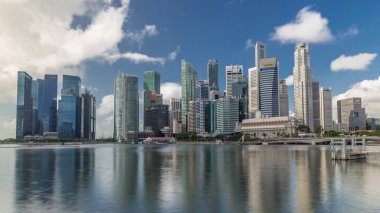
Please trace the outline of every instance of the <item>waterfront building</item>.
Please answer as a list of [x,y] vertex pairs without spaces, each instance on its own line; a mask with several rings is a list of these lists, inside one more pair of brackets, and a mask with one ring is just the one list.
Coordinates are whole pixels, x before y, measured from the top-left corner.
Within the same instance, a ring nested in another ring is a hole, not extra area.
[[288,91],[288,87],[286,84],[286,80],[282,79],[279,83],[279,115],[280,117],[289,116],[289,102]]
[[16,116],[16,139],[21,140],[27,135],[32,135],[32,124],[33,110],[32,87],[32,77],[24,71],[18,71],[17,90],[17,107],[16,111],[17,115]]
[[115,81],[114,100],[114,138],[118,140],[127,140],[127,133],[131,131],[134,132],[139,132],[139,106],[138,83],[138,78],[135,76],[126,74],[119,72]]
[[89,90],[85,90],[83,94],[82,95],[82,131],[82,138],[93,140],[95,140],[96,134],[96,99],[91,93]]
[[81,79],[77,76],[63,75],[63,86],[61,92],[61,100],[59,101],[58,116],[58,138],[81,138],[81,98],[80,94],[81,88]]
[[240,77],[243,76],[243,65],[229,65],[231,66],[226,66],[226,97],[232,97],[232,83],[234,80],[235,79]]
[[194,99],[193,101],[189,101],[188,106],[188,124],[187,122],[188,130],[186,131],[191,132],[196,132],[196,122],[197,120],[196,115],[197,117],[196,111],[197,107],[197,103]]
[[217,122],[216,129],[217,133],[224,134],[226,133],[230,133],[234,132],[235,127],[239,120],[239,101],[236,99],[226,97],[228,98],[222,98],[217,100],[216,103],[216,124]]
[[270,117],[279,117],[279,64],[277,58],[273,57],[271,58],[261,59],[260,63],[259,82],[259,92],[260,96],[259,98],[260,106],[260,110],[262,114]]
[[256,68],[258,67],[248,68],[248,97],[249,106],[248,108],[249,112],[249,116],[250,118],[254,118],[256,112],[260,111],[259,84],[259,70]]
[[145,71],[144,74],[144,87],[143,85],[144,91],[144,109],[152,105],[161,104],[162,104],[162,96],[160,93],[160,75],[158,72],[154,71]]
[[361,99],[360,97],[356,97],[354,98],[349,98],[337,101],[337,105],[338,123],[344,126],[341,131],[348,132],[360,130],[365,130],[366,128],[366,119],[365,108],[362,108],[362,104]]
[[173,119],[172,123],[173,121],[172,127],[173,125],[172,130],[173,128],[173,134],[177,134],[182,132],[182,124],[178,121],[175,119]]
[[366,121],[367,130],[380,130],[380,118],[367,118]]
[[[38,117],[41,122],[40,135],[44,132],[57,132],[57,107],[58,75],[48,75],[48,74],[44,76],[44,80],[39,80],[39,97],[41,97],[38,106],[39,110]],[[40,86],[41,88],[43,90],[40,90]]]
[[[181,84],[182,90],[181,88],[182,97],[181,101],[182,101],[181,121],[182,123],[183,131],[189,131],[188,127],[189,119],[189,102],[191,101],[195,101],[196,99],[196,83],[198,79],[197,76],[197,72],[195,68],[188,62],[186,60],[182,60],[181,63]],[[194,132],[195,130],[195,125],[194,127]]]
[[170,99],[169,112],[169,122],[170,128],[172,128],[174,133],[174,119],[175,121],[180,123],[181,119],[181,99],[172,98]]
[[216,132],[217,128],[217,99],[213,99],[215,100],[211,100],[209,104],[209,117],[210,126],[209,133],[213,133]]
[[40,127],[40,123],[38,117],[38,106],[39,92],[38,94],[39,89],[39,85],[38,80],[33,80],[32,83],[32,93],[31,91],[32,99],[32,134],[34,135],[39,134]]
[[297,125],[296,119],[288,116],[284,116],[280,117],[264,117],[258,118],[246,119],[241,122],[235,130],[244,134],[248,134],[252,137],[259,138],[268,138],[285,137],[289,137],[295,134]]
[[240,76],[242,77],[235,78],[232,83],[232,97],[238,100],[239,102],[239,121],[241,121],[244,119],[248,118],[248,81],[247,76]]
[[312,74],[310,62],[310,56],[309,45],[306,43],[297,43],[294,54],[294,65],[293,69],[294,87],[294,98],[295,118],[300,120],[301,124],[308,126],[312,131],[314,122],[313,119],[313,107],[312,84]]
[[334,130],[333,124],[332,113],[332,95],[331,88],[325,88],[321,87],[320,90],[320,124],[322,128],[323,131],[329,131]]
[[161,129],[164,129],[165,127],[169,127],[169,105],[152,105],[144,109],[144,131],[151,131],[153,132],[155,136],[159,136],[162,134]]
[[207,100],[209,99],[209,95],[210,89],[208,82],[205,80],[198,80],[196,86],[197,94],[196,99],[203,100]]
[[209,87],[210,85],[210,90],[219,90],[218,70],[218,61],[215,59],[209,59],[207,66],[207,80]]
[[312,92],[313,98],[312,96],[313,102],[313,125],[314,127],[319,126],[321,126],[320,117],[320,83],[318,79],[312,79]]

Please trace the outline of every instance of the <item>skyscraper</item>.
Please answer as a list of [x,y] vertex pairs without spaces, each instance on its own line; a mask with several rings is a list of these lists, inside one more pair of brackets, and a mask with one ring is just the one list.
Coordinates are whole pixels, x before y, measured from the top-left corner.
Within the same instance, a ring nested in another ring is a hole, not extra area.
[[145,71],[144,74],[144,109],[152,105],[161,104],[162,104],[162,96],[160,93],[160,75],[158,72],[154,71]]
[[300,43],[296,45],[294,56],[294,66],[293,70],[294,84],[294,98],[295,118],[300,120],[301,124],[308,126],[313,131],[313,107],[312,84],[312,73],[310,63],[310,58],[309,47],[307,43]]
[[[42,131],[45,132],[56,132],[57,130],[57,92],[58,76],[56,75],[45,75],[43,83],[43,91],[42,98],[42,106],[40,110],[39,117],[42,123]],[[80,93],[80,89],[78,92]]]
[[361,98],[357,97],[353,98],[349,98],[337,101],[337,105],[338,121],[340,125],[341,123],[342,129],[343,131],[347,132],[359,130],[365,130],[366,128],[366,119],[365,108],[362,108],[362,105]]
[[[169,115],[169,124],[172,129],[174,129],[173,125],[174,119],[176,123],[181,121],[181,99],[170,98]],[[174,131],[173,132],[174,134]]]
[[333,130],[332,108],[332,97],[331,88],[325,88],[321,87],[320,90],[320,123],[323,130],[324,131],[329,131]]
[[61,100],[59,101],[58,120],[58,138],[81,138],[81,104],[82,103],[80,95],[81,87],[81,79],[77,76],[63,75],[63,87],[61,91]]
[[114,138],[118,140],[127,140],[127,134],[129,131],[133,131],[137,132],[139,129],[139,106],[138,83],[138,78],[135,76],[129,75],[119,72],[115,81],[114,100]]
[[279,84],[279,113],[280,115],[278,116],[289,116],[289,104],[288,91],[288,87],[286,84],[286,80],[282,79]]
[[18,71],[17,92],[17,109],[16,114],[17,112],[16,119],[16,140],[23,140],[24,136],[32,134],[32,118],[33,110],[32,87],[32,77],[24,71]]
[[40,123],[38,118],[38,114],[39,108],[38,110],[39,90],[39,84],[38,80],[33,80],[32,83],[32,103],[32,134],[38,134],[40,133],[39,128],[40,130]]
[[234,130],[236,126],[236,124],[239,120],[239,103],[237,99],[226,97],[228,98],[222,98],[217,100],[216,103],[216,121],[217,123],[216,128],[218,133],[229,133],[234,132]]
[[233,80],[239,77],[243,76],[243,65],[229,65],[231,66],[226,66],[226,97],[231,97],[232,95],[232,84]]
[[210,85],[210,90],[219,90],[218,70],[218,61],[215,59],[209,59],[207,66],[207,80],[209,87]]
[[273,57],[274,58],[270,58],[260,59],[259,86],[259,92],[260,110],[262,114],[271,117],[279,117],[279,67],[277,58]]
[[266,45],[264,43],[258,42],[257,42],[255,46],[255,65],[259,71],[260,69],[260,63],[261,59],[267,58],[266,57]]
[[189,102],[191,101],[195,101],[196,99],[196,83],[198,79],[197,78],[197,72],[195,68],[188,62],[186,60],[182,60],[181,63],[181,72],[182,100],[182,104],[181,119],[183,131],[188,131],[188,124]]
[[239,104],[239,121],[241,121],[248,118],[248,81],[247,76],[240,76],[242,77],[235,78],[232,83],[232,97],[238,100]]
[[319,126],[321,125],[320,118],[320,83],[318,79],[312,79],[312,83],[313,107],[313,125],[314,127]]
[[93,140],[95,139],[96,133],[96,99],[88,90],[84,90],[86,91],[82,94],[82,132],[82,138]]
[[148,130],[153,131],[153,133],[157,136],[161,135],[161,129],[162,129],[169,126],[169,105],[153,105],[144,109],[145,113],[144,114],[144,130]]

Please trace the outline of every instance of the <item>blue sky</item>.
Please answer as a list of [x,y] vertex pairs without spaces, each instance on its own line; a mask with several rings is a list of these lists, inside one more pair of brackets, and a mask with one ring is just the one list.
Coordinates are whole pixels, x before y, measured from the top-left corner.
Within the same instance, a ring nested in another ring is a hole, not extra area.
[[[280,78],[286,78],[292,74],[294,49],[296,41],[309,41],[313,76],[320,79],[322,86],[332,87],[335,98],[341,98],[360,95],[367,106],[369,116],[380,116],[375,107],[380,101],[380,95],[370,92],[380,88],[379,71],[380,63],[377,57],[380,47],[378,36],[380,31],[379,1],[372,0],[366,1],[295,1],[285,0],[281,1],[267,0],[250,1],[246,0],[197,0],[187,1],[183,0],[137,1],[68,0],[65,5],[57,5],[27,1],[0,3],[0,8],[11,12],[0,11],[0,23],[10,20],[15,20],[6,26],[0,38],[0,53],[7,47],[11,47],[13,58],[0,59],[0,66],[4,71],[0,77],[1,81],[14,81],[16,71],[23,68],[37,78],[46,73],[65,73],[81,75],[85,86],[92,89],[98,101],[99,108],[98,125],[106,136],[112,132],[111,125],[113,84],[117,71],[138,75],[142,91],[143,71],[148,70],[160,71],[162,83],[169,82],[180,83],[180,59],[186,59],[198,69],[199,79],[206,79],[206,64],[209,58],[216,58],[219,62],[219,73],[221,88],[225,87],[225,65],[242,64],[246,75],[248,68],[254,66],[253,49],[245,47],[249,38],[252,42],[261,41],[267,44],[267,55],[278,57],[280,64]],[[15,136],[12,127],[15,117],[15,84],[0,86],[2,93],[0,107],[4,111],[0,115],[3,129],[0,138]],[[293,32],[288,35],[284,33],[276,39],[276,28],[288,26],[295,23]],[[343,57],[337,65],[338,72],[331,69],[331,62],[342,56],[357,56],[361,53],[366,53],[358,58]],[[26,17],[40,17],[26,22],[23,28],[22,20],[14,14],[21,14]],[[25,36],[15,35],[17,28],[24,29]],[[314,32],[319,25],[328,36]],[[1,48],[2,41],[7,42],[4,49]],[[58,55],[58,59],[51,59],[51,55]],[[315,27],[300,29],[305,25]],[[172,83],[167,89],[176,88]],[[19,8],[30,9],[27,13]],[[298,36],[294,35],[296,31],[303,35]],[[44,17],[54,17],[54,19],[44,19]],[[292,99],[292,86],[289,90]],[[296,23],[305,21],[304,25]]]

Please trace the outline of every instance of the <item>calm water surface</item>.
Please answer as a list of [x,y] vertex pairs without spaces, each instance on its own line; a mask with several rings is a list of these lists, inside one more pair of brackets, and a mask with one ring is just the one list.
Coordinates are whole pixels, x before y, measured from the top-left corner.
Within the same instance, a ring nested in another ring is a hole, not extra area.
[[[88,145],[77,147],[66,146],[29,148],[25,147],[10,148],[0,147],[0,212],[235,212],[380,212],[380,154],[371,154],[367,160],[344,162],[332,162],[328,147],[320,146],[248,146],[226,145]],[[369,150],[379,150],[377,146]]]

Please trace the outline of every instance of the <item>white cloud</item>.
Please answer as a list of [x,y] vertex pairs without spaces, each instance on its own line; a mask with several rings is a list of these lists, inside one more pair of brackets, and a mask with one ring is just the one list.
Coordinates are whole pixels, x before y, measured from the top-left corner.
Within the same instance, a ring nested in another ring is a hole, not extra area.
[[367,69],[368,67],[377,56],[377,54],[375,53],[359,53],[359,54],[351,56],[342,55],[336,59],[332,61],[330,66],[331,70],[336,72],[341,71],[349,70],[358,71],[362,71]]
[[246,51],[248,49],[254,49],[255,47],[255,43],[251,40],[253,39],[248,39],[246,42],[245,47]]
[[181,98],[181,85],[177,83],[171,82],[166,82],[161,84],[161,94],[163,94],[163,100],[164,104],[169,104],[171,98],[177,98],[177,99]]
[[294,79],[293,75],[288,76],[285,80],[286,82],[287,87],[288,86],[292,86],[294,83]]
[[359,34],[359,29],[355,26],[351,26],[347,31],[340,35],[341,38],[350,37],[357,36],[355,35]]
[[271,39],[279,41],[282,43],[295,43],[300,42],[321,43],[330,41],[334,39],[334,37],[331,32],[328,26],[328,19],[323,17],[319,12],[311,10],[311,7],[305,7],[299,11],[295,19],[286,24],[281,26],[275,27],[275,32],[271,35]]
[[145,38],[150,37],[152,37],[158,35],[159,33],[157,29],[156,25],[145,25],[144,29],[143,29],[140,31],[131,31],[127,32],[125,36],[129,41],[136,42],[139,46],[140,50],[142,46],[145,39]]
[[169,54],[167,58],[169,60],[174,61],[176,59],[180,52],[180,46],[177,46],[177,49],[175,50],[170,53]]
[[7,132],[11,132],[14,133],[9,135],[14,135],[16,130],[15,128],[16,126],[16,119],[13,119],[11,120],[2,121],[0,124],[0,126],[2,133],[1,135],[6,136],[3,134]]
[[114,108],[114,94],[109,94],[111,95],[107,95],[102,98],[98,108],[97,109],[97,121],[96,130],[97,138],[104,137],[111,137],[113,136]]
[[336,110],[337,100],[346,99],[344,98],[361,97],[362,99],[362,106],[366,109],[366,113],[371,117],[380,117],[380,94],[377,92],[380,91],[380,75],[377,79],[369,80],[364,80],[355,84],[351,85],[350,89],[343,93],[337,95],[333,97],[333,113],[335,121],[337,118],[337,114]]

